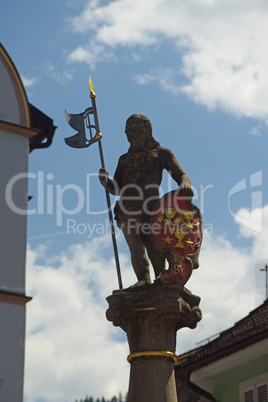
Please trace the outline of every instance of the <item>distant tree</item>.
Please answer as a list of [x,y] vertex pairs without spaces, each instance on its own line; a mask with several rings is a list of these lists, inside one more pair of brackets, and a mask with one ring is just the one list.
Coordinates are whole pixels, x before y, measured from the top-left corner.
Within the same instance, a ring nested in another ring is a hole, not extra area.
[[91,397],[86,396],[86,398],[78,400],[77,397],[74,402],[127,402],[128,394],[125,395],[125,397],[124,399],[121,392],[120,392],[118,397],[114,396],[113,396],[111,400],[106,400],[103,396],[100,400],[100,398],[94,399],[91,395]]
[[86,398],[82,399],[80,399],[80,401],[77,399],[76,398],[75,402],[94,402],[94,399],[91,397],[86,396]]

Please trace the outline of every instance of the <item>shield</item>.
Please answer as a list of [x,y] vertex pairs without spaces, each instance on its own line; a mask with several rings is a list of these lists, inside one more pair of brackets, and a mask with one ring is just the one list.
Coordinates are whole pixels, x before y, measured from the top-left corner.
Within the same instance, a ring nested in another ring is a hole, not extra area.
[[161,273],[160,278],[162,283],[174,282],[183,285],[187,282],[191,275],[193,269],[198,268],[199,264],[198,258],[202,240],[202,218],[199,209],[193,204],[189,198],[179,194],[177,190],[163,196],[155,207],[155,214],[151,219],[151,223],[155,229],[152,232],[152,238],[154,246],[157,252],[166,257],[169,263],[169,268]]

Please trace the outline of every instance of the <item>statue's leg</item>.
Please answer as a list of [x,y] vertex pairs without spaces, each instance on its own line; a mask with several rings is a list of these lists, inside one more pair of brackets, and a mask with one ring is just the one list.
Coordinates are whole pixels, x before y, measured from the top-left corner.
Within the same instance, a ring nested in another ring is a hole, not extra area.
[[156,278],[165,270],[165,257],[164,257],[161,255],[154,249],[149,245],[147,245],[147,251],[148,255],[153,267],[155,275],[155,279]]
[[131,260],[133,268],[138,280],[138,284],[142,285],[143,284],[150,284],[151,282],[149,268],[149,262],[146,253],[144,245],[142,244],[141,237],[139,233],[137,233],[135,229],[130,230],[127,226],[122,227],[123,232],[131,253]]

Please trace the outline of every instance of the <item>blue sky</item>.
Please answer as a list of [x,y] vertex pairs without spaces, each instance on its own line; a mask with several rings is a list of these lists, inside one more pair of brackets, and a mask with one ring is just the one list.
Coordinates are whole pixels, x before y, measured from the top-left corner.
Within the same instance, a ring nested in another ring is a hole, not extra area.
[[[232,325],[260,303],[265,296],[264,273],[261,287],[256,285],[256,262],[267,260],[266,242],[268,227],[267,160],[268,106],[268,59],[266,49],[268,9],[266,1],[218,0],[156,0],[72,1],[64,0],[40,2],[31,0],[7,2],[1,4],[1,41],[15,64],[23,80],[29,101],[52,118],[57,128],[52,146],[46,150],[36,150],[30,156],[29,172],[44,178],[44,186],[38,187],[36,178],[29,179],[30,209],[36,208],[40,211],[29,216],[28,225],[27,294],[35,296],[28,307],[26,354],[25,401],[70,401],[88,394],[111,396],[127,389],[128,368],[125,358],[128,352],[124,335],[105,321],[106,297],[118,286],[110,239],[107,229],[104,192],[96,177],[100,164],[97,145],[84,150],[71,149],[65,145],[64,138],[75,134],[65,120],[65,109],[71,113],[80,113],[90,106],[87,75],[91,74],[95,87],[106,166],[109,173],[113,175],[119,156],[129,148],[124,132],[125,122],[132,113],[143,113],[151,119],[154,137],[164,146],[171,149],[191,179],[196,195],[195,203],[202,209],[205,231],[200,267],[187,284],[188,288],[202,297],[203,320],[195,331],[182,330],[178,340],[178,353],[194,348],[197,342]],[[135,280],[130,265],[127,247],[119,234],[118,241],[124,286],[130,286]],[[77,193],[64,186],[74,187],[85,194],[85,204],[79,213],[61,213],[63,204],[65,211],[77,208]],[[100,348],[107,354],[107,368],[100,363]],[[167,191],[170,182],[165,174],[163,182],[163,192]],[[101,380],[104,374],[109,378],[104,386]],[[48,204],[46,200],[48,192],[52,195]],[[40,205],[44,196],[44,214]],[[69,370],[67,362],[72,362],[73,370]],[[78,331],[80,326],[88,337]]]

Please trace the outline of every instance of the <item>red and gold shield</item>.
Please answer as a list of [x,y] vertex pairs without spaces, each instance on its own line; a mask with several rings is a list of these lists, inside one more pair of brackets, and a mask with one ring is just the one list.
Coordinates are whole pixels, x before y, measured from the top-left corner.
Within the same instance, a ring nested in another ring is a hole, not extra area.
[[202,218],[199,210],[188,198],[181,195],[175,191],[165,195],[160,201],[159,205],[153,218],[154,227],[158,229],[154,231],[154,243],[157,247],[158,251],[165,255],[169,263],[169,269],[162,272],[160,278],[162,282],[175,282],[184,285],[188,280],[191,275],[193,269],[198,268],[199,264],[198,259],[202,238]]

